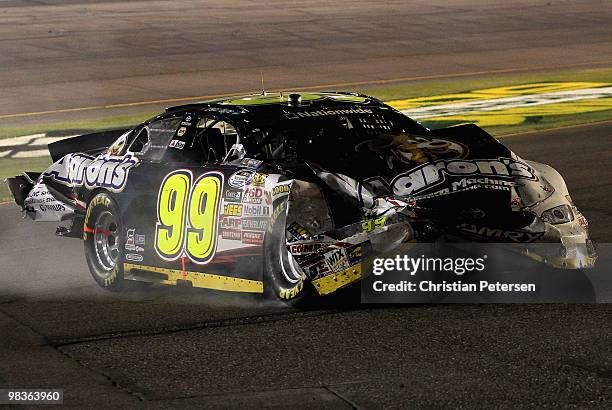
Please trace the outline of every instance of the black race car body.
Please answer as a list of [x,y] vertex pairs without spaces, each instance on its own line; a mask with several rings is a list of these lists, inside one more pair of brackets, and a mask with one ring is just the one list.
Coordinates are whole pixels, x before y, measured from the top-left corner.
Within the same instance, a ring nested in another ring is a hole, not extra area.
[[565,252],[542,257],[550,264],[573,268],[591,266],[595,257],[586,220],[572,202],[562,177],[548,165],[523,160],[474,124],[430,130],[374,98],[350,93],[265,94],[173,107],[133,129],[86,135],[49,145],[55,163],[42,174],[29,173],[7,180],[17,202],[34,221],[67,221],[57,234],[84,238],[88,264],[97,283],[112,289],[129,280],[170,284],[185,283],[198,287],[229,291],[258,293],[269,292],[283,299],[297,299],[309,285],[322,296],[361,279],[364,260],[399,243],[445,239],[519,243],[556,242]]

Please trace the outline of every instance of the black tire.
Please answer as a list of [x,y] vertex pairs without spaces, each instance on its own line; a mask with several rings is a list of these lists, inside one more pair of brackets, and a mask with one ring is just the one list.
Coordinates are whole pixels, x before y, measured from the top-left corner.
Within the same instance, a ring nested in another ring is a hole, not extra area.
[[84,231],[83,235],[86,260],[91,274],[95,281],[103,288],[110,291],[118,291],[126,289],[123,273],[123,227],[119,210],[116,203],[109,194],[103,192],[96,195],[89,201],[84,222]]
[[275,207],[266,236],[264,246],[264,292],[266,297],[279,299],[288,304],[296,306],[305,302],[311,294],[311,287],[306,285],[307,280],[304,273],[290,255],[286,245],[286,199],[282,199]]

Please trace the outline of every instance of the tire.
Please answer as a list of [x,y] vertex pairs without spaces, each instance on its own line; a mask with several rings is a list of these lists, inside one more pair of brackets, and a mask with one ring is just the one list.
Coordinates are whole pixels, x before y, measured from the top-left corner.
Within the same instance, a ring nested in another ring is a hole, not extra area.
[[284,199],[274,207],[274,211],[266,236],[264,244],[264,292],[266,297],[278,299],[288,304],[296,306],[303,303],[311,293],[311,288],[306,286],[306,276],[288,251],[286,244],[286,199]]
[[123,258],[122,251],[123,247],[122,232],[123,227],[120,214],[116,203],[109,194],[103,192],[97,194],[89,201],[84,222],[83,237],[86,260],[91,274],[95,281],[103,288],[110,291],[119,291],[126,289],[123,273]]

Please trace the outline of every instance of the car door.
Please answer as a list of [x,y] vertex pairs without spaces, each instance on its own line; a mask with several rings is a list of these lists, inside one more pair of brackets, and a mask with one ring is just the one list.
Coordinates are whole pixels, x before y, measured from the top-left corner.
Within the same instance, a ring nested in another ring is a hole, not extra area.
[[133,157],[138,161],[138,165],[131,169],[126,187],[118,199],[122,214],[125,234],[124,247],[124,258],[127,263],[136,263],[140,265],[158,266],[158,256],[154,253],[155,226],[157,219],[157,203],[158,193],[164,177],[168,172],[170,166],[163,161],[171,144],[175,147],[184,147],[191,131],[193,114],[189,113],[182,113],[179,115],[169,116],[152,121],[135,130],[124,155]]
[[[140,158],[140,163],[132,172],[124,200],[125,260],[130,266],[137,265],[140,271],[156,276],[165,284],[183,280],[204,282],[202,273],[219,276],[216,280],[221,282],[224,277],[241,278],[248,282],[231,282],[253,285],[249,280],[260,276],[253,259],[261,257],[262,234],[244,244],[242,236],[231,238],[232,232],[226,225],[239,222],[242,212],[241,200],[244,184],[240,184],[241,176],[246,180],[257,172],[251,167],[224,163],[236,137],[235,128],[226,121],[212,115],[185,113],[180,116],[166,118],[150,124],[143,133],[149,133],[139,141],[137,136],[128,151]],[[221,247],[224,252],[221,256],[216,255]]]

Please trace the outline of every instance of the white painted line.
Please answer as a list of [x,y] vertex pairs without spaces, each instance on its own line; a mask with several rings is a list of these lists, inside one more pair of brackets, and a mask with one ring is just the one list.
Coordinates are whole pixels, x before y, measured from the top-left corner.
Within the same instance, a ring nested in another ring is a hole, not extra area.
[[521,107],[545,105],[590,99],[608,98],[612,97],[612,87],[603,87],[599,88],[594,88],[536,94],[530,94],[513,97],[490,99],[483,99],[467,102],[413,108],[402,110],[402,112],[416,119],[435,117],[442,117],[477,112],[502,110]]
[[11,138],[3,139],[0,140],[0,146],[4,146],[23,145],[27,144],[32,140],[37,138],[46,137],[46,133],[38,133],[40,134],[35,134],[24,136]]
[[21,145],[26,146],[45,146],[51,143],[68,138],[73,137],[77,135],[70,135],[58,137],[49,137],[42,133],[40,134],[35,134],[5,139],[0,139],[0,147],[11,146],[17,146]]
[[77,135],[67,135],[69,136],[55,137],[46,137],[38,138],[33,142],[28,146],[45,146],[51,143],[76,136]]
[[49,155],[49,151],[46,149],[42,149],[40,150],[24,151],[20,151],[11,156],[13,157],[11,158],[24,158],[43,157]]

